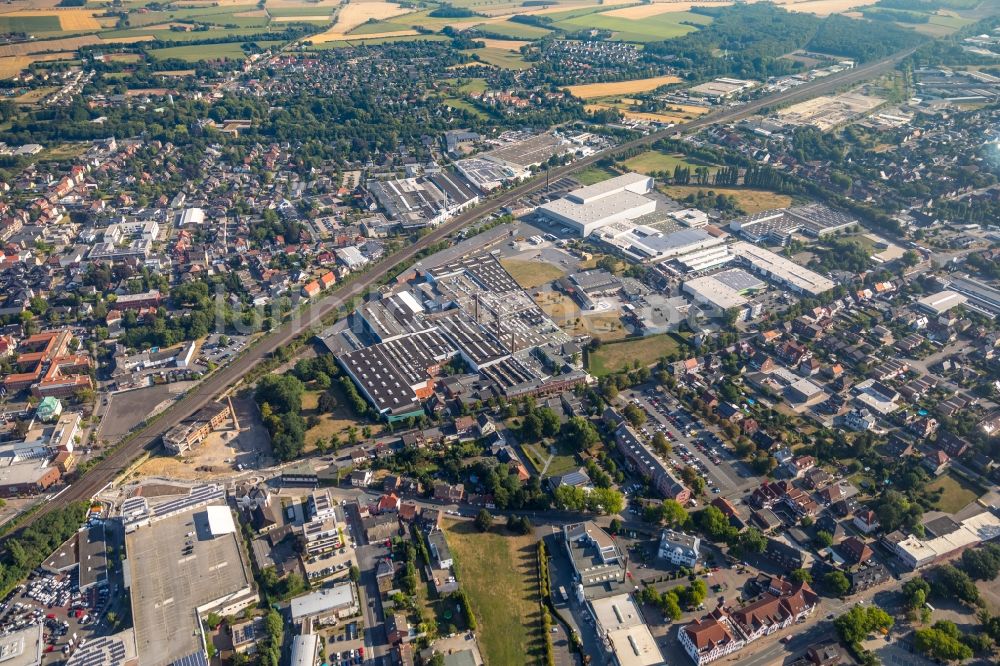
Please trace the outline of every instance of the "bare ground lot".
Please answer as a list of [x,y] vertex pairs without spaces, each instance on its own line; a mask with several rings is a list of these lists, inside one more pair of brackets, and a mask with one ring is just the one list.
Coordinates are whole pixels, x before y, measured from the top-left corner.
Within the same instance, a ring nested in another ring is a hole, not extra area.
[[233,407],[236,412],[239,430],[235,430],[231,420],[224,428],[209,435],[188,457],[160,456],[150,458],[136,469],[139,477],[162,477],[189,480],[209,479],[232,474],[240,464],[247,468],[257,468],[272,465],[270,442],[265,429],[260,421],[257,407],[249,397],[233,398]]

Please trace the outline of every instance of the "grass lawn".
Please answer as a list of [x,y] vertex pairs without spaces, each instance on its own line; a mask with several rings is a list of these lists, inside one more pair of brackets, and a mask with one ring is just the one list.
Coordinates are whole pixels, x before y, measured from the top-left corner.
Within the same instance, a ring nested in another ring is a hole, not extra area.
[[307,451],[312,450],[319,439],[327,440],[333,435],[337,435],[340,439],[340,446],[346,445],[347,439],[346,431],[351,426],[355,427],[361,439],[363,425],[370,425],[374,437],[383,429],[382,423],[372,424],[362,422],[351,412],[339,387],[335,382],[331,390],[337,398],[337,408],[331,413],[319,414],[317,408],[320,391],[308,390],[303,393],[301,415],[306,419],[313,415],[319,416],[320,424],[307,430],[305,437],[305,447]]
[[734,197],[739,207],[749,214],[760,211],[787,207],[792,204],[792,199],[789,195],[780,194],[764,190],[707,186],[687,186],[664,186],[660,189],[671,198],[680,200],[699,191],[711,191],[717,194],[723,194]]
[[525,289],[531,289],[541,286],[566,275],[564,271],[551,264],[539,261],[528,261],[512,259],[502,259],[501,264],[521,287]]
[[540,27],[508,21],[500,21],[502,22],[490,23],[481,27],[484,32],[500,35],[514,39],[520,39],[533,40],[540,39],[551,33],[551,31]]
[[444,99],[444,103],[448,106],[454,109],[463,110],[479,118],[487,118],[488,115],[469,101],[465,99],[457,97],[449,97]]
[[[581,465],[573,452],[554,444],[550,445],[557,448],[555,454],[551,453],[550,447],[543,442],[529,444],[521,444],[522,448],[537,474],[541,475],[544,468],[544,476],[558,476],[579,469]],[[544,467],[548,461],[548,468]]]
[[717,166],[711,165],[692,158],[688,158],[681,154],[670,154],[651,150],[639,154],[625,161],[625,165],[630,170],[645,174],[668,171],[672,173],[676,166],[691,168],[692,174],[698,166],[707,166],[712,174],[719,170]]
[[930,492],[942,491],[935,507],[946,513],[954,513],[960,510],[978,497],[978,493],[966,482],[953,474],[945,474],[926,486],[926,490]]
[[647,366],[656,362],[663,356],[679,349],[679,343],[671,336],[666,334],[603,344],[597,351],[588,353],[588,368],[591,373],[598,376],[605,375],[632,367],[637,360],[641,365]]
[[611,178],[617,175],[614,171],[598,166],[590,166],[574,175],[574,178],[583,185],[591,185]]
[[461,81],[461,83],[457,89],[459,92],[468,94],[471,93],[480,93],[485,91],[488,87],[485,79],[481,78],[468,78],[466,79],[456,79],[452,81],[457,84]]
[[467,594],[478,623],[480,643],[487,666],[503,666],[539,663],[543,661],[543,637],[540,632],[539,594],[536,570],[536,539],[534,535],[510,536],[496,528],[487,534],[478,532],[471,521],[446,521],[443,526],[449,545],[457,565],[460,584]]

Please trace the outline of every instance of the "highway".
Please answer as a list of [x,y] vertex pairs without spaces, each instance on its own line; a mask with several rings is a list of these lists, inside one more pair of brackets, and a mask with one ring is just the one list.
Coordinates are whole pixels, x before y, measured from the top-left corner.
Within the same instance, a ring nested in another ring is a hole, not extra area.
[[[514,187],[441,225],[416,242],[394,253],[373,269],[309,305],[247,349],[242,355],[203,380],[152,423],[133,433],[131,438],[98,463],[63,493],[42,505],[3,540],[18,532],[52,510],[80,500],[88,500],[114,479],[146,449],[154,448],[161,435],[235,385],[259,362],[290,342],[303,331],[321,324],[324,318],[373,288],[394,267],[413,259],[423,250],[445,239],[451,234],[487,215],[491,214],[544,187],[547,178],[537,177]],[[771,107],[814,97],[872,78],[889,70],[914,51],[909,49],[888,58],[877,61],[730,109],[640,137],[565,165],[550,169],[548,181],[570,175],[624,151],[645,147],[681,132],[690,132],[710,125],[734,121]]]

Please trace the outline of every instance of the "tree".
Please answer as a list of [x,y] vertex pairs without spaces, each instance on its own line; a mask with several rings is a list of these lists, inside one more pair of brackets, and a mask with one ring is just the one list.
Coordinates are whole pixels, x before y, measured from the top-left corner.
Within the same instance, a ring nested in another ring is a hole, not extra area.
[[958,600],[971,605],[977,604],[980,599],[979,592],[975,584],[965,572],[950,565],[942,565],[935,570],[932,586],[936,594],[945,598]]
[[854,606],[846,613],[838,617],[834,622],[835,628],[841,640],[850,645],[857,645],[873,632],[891,629],[894,623],[893,618],[880,608],[873,606],[866,607],[860,606]]
[[611,514],[619,514],[624,508],[624,499],[621,493],[611,488],[595,488],[586,494],[586,505],[589,511],[600,513]]
[[560,435],[563,442],[577,451],[583,451],[601,442],[600,434],[594,425],[587,418],[580,416],[574,416],[561,426]]
[[844,573],[838,570],[833,570],[824,575],[823,579],[823,583],[826,589],[834,596],[843,596],[850,590],[850,582]]
[[675,528],[684,526],[689,520],[689,516],[685,508],[680,503],[673,499],[665,499],[659,507],[661,510],[661,521],[665,523],[668,527]]
[[828,531],[820,530],[816,532],[815,540],[818,546],[822,548],[827,548],[833,543],[833,537]]
[[493,518],[489,511],[482,509],[477,515],[475,519],[475,526],[482,532],[487,532],[492,526],[493,522]]
[[671,452],[672,448],[663,432],[657,431],[654,435],[652,441],[654,447],[657,452],[664,456],[668,456]]
[[215,631],[219,626],[222,622],[222,617],[216,613],[213,612],[208,614],[206,618],[206,624],[210,630]]
[[623,410],[623,414],[632,426],[637,428],[645,424],[647,417],[646,412],[641,408],[633,403],[629,403]]
[[909,610],[913,611],[921,608],[926,602],[927,597],[931,589],[931,585],[923,578],[917,577],[907,581],[902,587],[902,591],[904,599],[904,606]]
[[811,583],[813,579],[811,573],[805,569],[800,568],[792,571],[790,577],[794,582],[801,583]]
[[767,545],[767,539],[759,529],[753,527],[749,527],[740,534],[737,542],[739,547],[742,552],[747,554],[754,553],[758,554],[763,552]]
[[973,650],[959,640],[961,635],[956,625],[948,621],[938,621],[930,628],[917,630],[914,634],[914,647],[917,651],[939,660],[948,661],[960,661],[971,658],[973,654]]
[[351,580],[356,584],[360,581],[361,575],[360,570],[357,565],[352,564],[350,568],[349,575]]
[[962,554],[961,563],[962,569],[974,580],[992,581],[1000,572],[1000,546],[993,544],[988,544],[980,548],[967,550]]

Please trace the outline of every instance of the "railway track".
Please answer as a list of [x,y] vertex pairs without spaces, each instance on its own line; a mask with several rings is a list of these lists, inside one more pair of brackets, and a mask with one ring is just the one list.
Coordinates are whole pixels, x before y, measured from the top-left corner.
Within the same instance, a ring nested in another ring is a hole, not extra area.
[[[4,541],[48,512],[74,502],[91,498],[126,469],[143,451],[154,449],[162,434],[200,409],[240,381],[259,362],[290,342],[302,332],[322,323],[325,318],[371,289],[394,268],[417,257],[419,253],[480,218],[495,212],[544,187],[547,178],[537,177],[518,185],[441,225],[413,244],[398,251],[374,269],[328,294],[261,339],[241,356],[201,382],[150,424],[146,425],[64,491],[44,504],[4,537]],[[916,49],[908,49],[886,58],[755,101],[663,130],[659,130],[581,159],[549,170],[548,181],[568,176],[615,155],[638,148],[647,147],[659,140],[712,125],[738,120],[770,107],[811,98],[872,78],[890,70]]]

